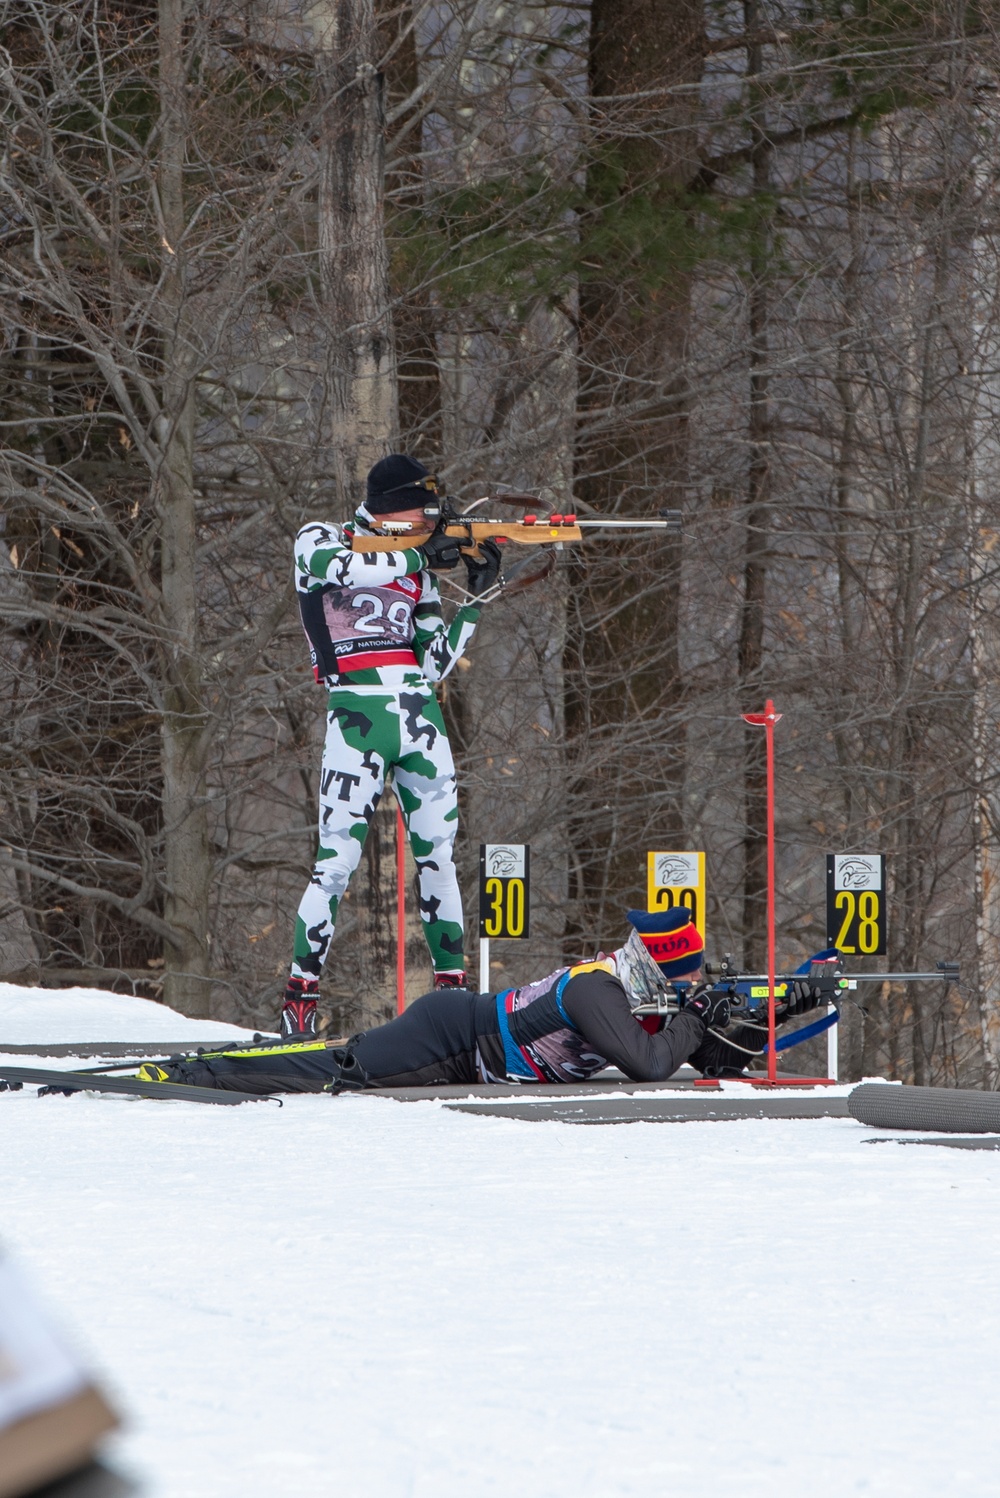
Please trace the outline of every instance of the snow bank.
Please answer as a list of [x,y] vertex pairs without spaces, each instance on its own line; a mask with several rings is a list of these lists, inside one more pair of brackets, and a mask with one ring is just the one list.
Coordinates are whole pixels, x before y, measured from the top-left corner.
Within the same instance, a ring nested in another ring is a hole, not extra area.
[[298,1097],[230,1109],[85,1096],[38,1099],[28,1090],[0,1096],[0,1136],[18,1144],[0,1151],[0,1236],[62,1315],[131,1422],[116,1459],[142,1476],[146,1498],[664,1498],[888,1498],[994,1494],[1000,1469],[1000,1383],[990,1375],[1000,1343],[1000,1155],[872,1144],[873,1132],[849,1119],[577,1127],[457,1115],[437,1105],[358,1097]]
[[212,1021],[193,1020],[151,1000],[86,988],[47,989],[0,983],[0,1053],[5,1042],[9,1045],[160,1041],[190,1040],[195,1042],[247,1037],[252,1031]]

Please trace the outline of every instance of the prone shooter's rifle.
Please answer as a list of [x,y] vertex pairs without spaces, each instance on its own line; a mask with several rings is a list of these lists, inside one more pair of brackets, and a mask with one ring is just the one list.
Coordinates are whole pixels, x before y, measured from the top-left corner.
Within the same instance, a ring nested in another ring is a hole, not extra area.
[[[424,507],[425,523],[433,525],[433,530],[460,540],[462,550],[473,556],[481,555],[479,548],[482,541],[489,539],[533,546],[582,540],[588,529],[615,530],[652,529],[674,534],[682,529],[681,512],[664,508],[656,519],[624,519],[617,517],[580,517],[575,513],[555,513],[537,496],[509,494],[485,497],[475,501],[459,514],[447,499],[436,500]],[[385,534],[357,533],[352,538],[352,551],[366,553],[400,550],[412,534],[412,545],[418,545],[425,536],[424,529],[410,521],[394,521],[391,516],[379,521]],[[506,519],[473,515],[478,506],[510,506],[522,510],[521,516]]]
[[[788,985],[796,981],[806,981],[819,989],[826,1003],[836,1005],[860,984],[898,983],[920,981],[959,982],[960,970],[958,963],[938,962],[936,972],[845,972],[843,954],[835,947],[816,954],[793,973],[778,974],[775,978],[775,998],[778,1003],[787,995]],[[768,974],[739,973],[728,954],[719,965],[705,964],[704,971],[714,992],[729,997],[732,1014],[745,1021],[766,1023],[768,999]],[[640,1006],[635,1012],[639,1014],[672,1014],[682,1008],[694,985],[677,983],[657,1000]]]

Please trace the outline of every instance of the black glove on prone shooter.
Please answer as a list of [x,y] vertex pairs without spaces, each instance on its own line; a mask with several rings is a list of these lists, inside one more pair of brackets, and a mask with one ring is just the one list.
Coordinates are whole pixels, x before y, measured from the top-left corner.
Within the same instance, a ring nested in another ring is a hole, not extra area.
[[502,559],[501,549],[495,540],[487,539],[479,543],[482,556],[478,558],[465,551],[461,555],[467,567],[467,591],[475,597],[479,597],[494,585],[499,575]]
[[806,980],[795,980],[788,983],[785,997],[776,1004],[776,1018],[782,1021],[807,1013],[817,1008],[823,1000],[823,993],[817,986]]
[[707,983],[695,987],[687,998],[684,1007],[684,1012],[694,1012],[702,1018],[707,1028],[720,1029],[727,1027],[731,1017],[731,1006],[728,993],[716,991]]
[[458,564],[461,556],[460,538],[447,536],[443,530],[433,533],[416,548],[423,556],[427,567],[431,570],[453,570]]

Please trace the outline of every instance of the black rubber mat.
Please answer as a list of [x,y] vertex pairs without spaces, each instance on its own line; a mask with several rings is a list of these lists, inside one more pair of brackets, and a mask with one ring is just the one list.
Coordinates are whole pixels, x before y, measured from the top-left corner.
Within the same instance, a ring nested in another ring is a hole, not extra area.
[[[365,1097],[388,1097],[400,1101],[454,1100],[468,1101],[473,1099],[540,1098],[550,1102],[582,1097],[649,1095],[664,1096],[681,1095],[714,1096],[723,1092],[719,1082],[707,1082],[688,1068],[683,1068],[664,1082],[632,1082],[615,1069],[600,1073],[587,1082],[567,1084],[457,1084],[418,1088],[366,1088]],[[782,1081],[805,1085],[805,1091],[813,1091],[814,1078],[782,1074]],[[748,1098],[771,1090],[761,1085],[759,1090],[747,1080],[740,1083]]]
[[909,1130],[950,1132],[967,1134],[1000,1133],[1000,1094],[957,1089],[904,1086],[876,1083],[863,1083],[854,1089],[848,1099],[850,1115],[862,1123],[873,1127]]
[[1000,1151],[1000,1136],[979,1136],[967,1138],[959,1138],[943,1139],[939,1138],[915,1139],[882,1136],[877,1138],[862,1140],[867,1144],[884,1144],[930,1146],[936,1146],[954,1149]]
[[552,1121],[575,1124],[600,1125],[646,1122],[669,1123],[730,1121],[750,1119],[805,1119],[848,1116],[847,1097],[758,1094],[746,1097],[712,1096],[704,1098],[648,1093],[644,1095],[631,1094],[617,1098],[539,1098],[523,1103],[445,1102],[444,1107],[452,1111],[531,1122]]

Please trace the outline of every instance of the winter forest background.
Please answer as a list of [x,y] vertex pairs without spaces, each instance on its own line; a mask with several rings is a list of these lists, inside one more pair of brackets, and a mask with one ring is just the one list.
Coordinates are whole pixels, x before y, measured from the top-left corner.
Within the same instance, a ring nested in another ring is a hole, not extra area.
[[[0,401],[3,507],[0,588],[0,979],[109,986],[165,999],[186,1012],[272,1024],[311,853],[324,698],[312,678],[291,591],[290,540],[306,518],[348,518],[368,466],[388,449],[413,451],[465,501],[509,485],[585,513],[685,512],[682,538],[594,539],[559,554],[551,577],[492,607],[443,697],[458,760],[470,952],[478,842],[513,839],[533,845],[533,938],[496,947],[498,985],[617,941],[626,903],[643,903],[647,848],[707,849],[710,955],[764,961],[763,735],[739,719],[772,695],[778,708],[779,961],[799,960],[825,942],[824,853],[855,850],[888,854],[890,969],[961,958],[963,983],[872,988],[841,1028],[845,1075],[1000,1086],[998,838],[1000,351],[998,14],[993,6],[931,0],[593,0],[589,6],[476,0],[160,0],[158,4],[0,0]],[[338,928],[323,993],[336,1031],[388,1014],[392,994],[393,814],[386,797]],[[411,993],[427,987],[426,958],[415,926],[409,944]]]

